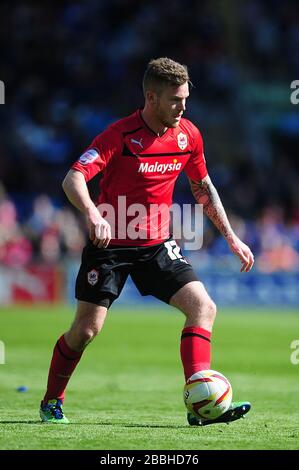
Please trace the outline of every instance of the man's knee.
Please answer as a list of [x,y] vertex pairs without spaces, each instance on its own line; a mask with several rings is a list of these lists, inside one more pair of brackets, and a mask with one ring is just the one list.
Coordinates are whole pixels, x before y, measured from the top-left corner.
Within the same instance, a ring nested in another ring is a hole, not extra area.
[[194,305],[194,308],[190,310],[192,311],[186,312],[186,314],[187,318],[191,319],[197,323],[202,323],[203,321],[212,325],[215,319],[217,311],[216,304],[209,298],[207,298],[197,303],[196,308]]
[[187,316],[187,325],[191,326],[194,325],[201,325],[211,330],[216,314],[216,305],[209,296],[203,284],[198,281],[189,283],[185,286],[172,297],[171,301],[171,305],[181,310]]
[[96,306],[83,302],[79,302],[79,306],[78,308],[76,317],[70,329],[66,335],[66,339],[70,347],[76,350],[82,350],[89,343],[95,338],[102,328],[104,323],[107,311],[107,308],[100,306]]
[[71,347],[76,350],[82,350],[96,337],[100,330],[100,328],[95,325],[91,325],[80,322],[75,322],[69,331],[66,336],[68,343],[70,343]]
[[95,326],[85,326],[83,325],[79,330],[77,334],[83,344],[87,344],[93,340],[98,334],[100,330],[100,329]]
[[187,318],[196,324],[203,324],[207,326],[212,327],[216,316],[217,310],[216,305],[206,292],[204,293],[207,295],[198,296],[191,309],[185,312]]
[[204,303],[204,307],[203,308],[204,314],[207,320],[209,320],[212,322],[214,321],[217,313],[217,309],[216,305],[212,300],[211,298]]

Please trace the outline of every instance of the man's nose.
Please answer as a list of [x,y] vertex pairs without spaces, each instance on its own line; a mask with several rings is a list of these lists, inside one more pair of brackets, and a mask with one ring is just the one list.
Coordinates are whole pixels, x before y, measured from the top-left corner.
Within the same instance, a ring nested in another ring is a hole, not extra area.
[[186,109],[186,103],[184,99],[180,104],[180,109],[181,111],[185,111]]

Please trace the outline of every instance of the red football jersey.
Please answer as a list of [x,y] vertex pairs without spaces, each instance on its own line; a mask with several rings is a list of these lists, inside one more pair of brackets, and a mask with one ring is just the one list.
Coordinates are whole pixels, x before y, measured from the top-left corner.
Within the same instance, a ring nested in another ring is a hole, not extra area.
[[207,175],[207,171],[203,151],[203,143],[201,135],[197,127],[188,120],[181,118],[178,128],[169,128],[160,138],[147,126],[142,117],[141,111],[138,110],[131,115],[112,124],[103,132],[96,137],[72,168],[82,172],[87,182],[98,173],[102,171],[102,178],[100,182],[100,194],[97,204],[101,213],[111,225],[113,236],[111,244],[130,246],[144,246],[160,243],[169,237],[170,210],[175,182],[183,169],[189,178],[200,181]]

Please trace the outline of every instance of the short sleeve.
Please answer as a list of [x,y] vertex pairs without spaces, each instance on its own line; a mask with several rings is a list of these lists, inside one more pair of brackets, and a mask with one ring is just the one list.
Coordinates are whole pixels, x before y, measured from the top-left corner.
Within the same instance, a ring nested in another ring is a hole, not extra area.
[[89,146],[75,163],[71,167],[72,169],[80,171],[84,175],[85,181],[89,181],[91,179],[97,174],[105,169],[112,157],[121,151],[121,134],[111,127],[98,135],[97,135]]
[[184,169],[185,172],[189,178],[195,181],[201,181],[206,176],[208,172],[207,173],[206,163],[203,150],[203,140],[199,130],[194,125],[192,131],[193,140],[193,144],[192,153]]

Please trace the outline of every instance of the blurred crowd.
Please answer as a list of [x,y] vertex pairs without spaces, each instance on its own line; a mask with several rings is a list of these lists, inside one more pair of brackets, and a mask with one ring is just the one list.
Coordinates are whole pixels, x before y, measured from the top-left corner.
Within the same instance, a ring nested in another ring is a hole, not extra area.
[[[239,233],[259,255],[259,267],[266,271],[298,269],[299,195],[297,150],[299,143],[299,107],[290,103],[290,82],[299,78],[299,10],[295,0],[249,0],[245,2],[218,0],[143,0],[89,0],[85,2],[70,0],[40,3],[19,0],[15,2],[0,2],[1,79],[6,84],[6,105],[0,109],[0,179],[2,183],[0,199],[0,263],[24,265],[34,259],[55,262],[65,256],[78,257],[85,238],[84,222],[66,201],[61,189],[61,182],[70,165],[80,155],[91,139],[113,121],[129,114],[143,104],[141,81],[147,62],[153,57],[166,56],[187,64],[194,87],[188,102],[186,115],[202,130],[209,172]],[[226,247],[216,231],[207,223],[204,250],[211,255],[224,254]],[[186,178],[182,177],[177,184],[175,202],[185,203],[193,201]],[[91,184],[91,192],[97,186]]]
[[[56,206],[48,195],[40,194],[33,201],[27,218],[20,222],[16,205],[5,193],[4,189],[0,187],[0,264],[8,267],[17,268],[28,265],[33,262],[41,262],[52,265],[72,259],[76,261],[80,259],[82,248],[86,242],[87,230],[83,216],[79,217],[69,205]],[[258,270],[264,272],[287,271],[299,271],[299,224],[288,224],[284,221],[282,209],[278,206],[265,208],[256,220],[245,220],[231,213],[229,215],[233,228],[244,241],[249,244],[256,256]],[[229,253],[228,247],[224,239],[218,235],[215,229],[205,218],[204,229],[204,244],[200,250],[186,252],[190,261],[206,268],[211,264],[211,258],[222,259],[220,265]],[[177,241],[183,246],[184,238]],[[230,266],[232,257],[228,256],[228,263]]]
[[66,206],[60,207],[56,207],[48,195],[42,194],[36,197],[33,201],[32,210],[26,219],[21,223],[18,214],[17,208],[14,202],[5,194],[4,190],[0,186],[0,263],[10,267],[20,267],[25,266],[32,262],[37,262],[42,261],[49,264],[54,264],[63,260],[64,256],[71,257],[78,259],[85,241],[84,224],[70,208]]

